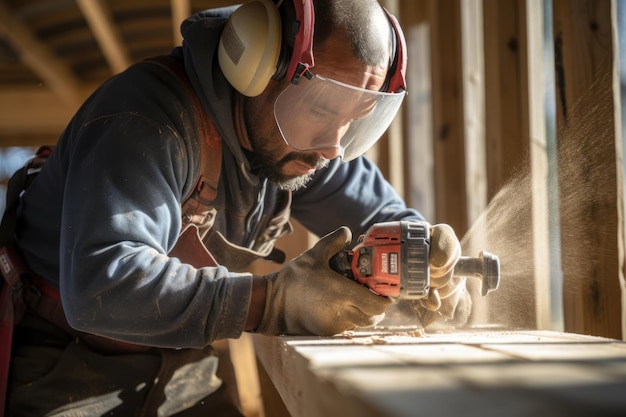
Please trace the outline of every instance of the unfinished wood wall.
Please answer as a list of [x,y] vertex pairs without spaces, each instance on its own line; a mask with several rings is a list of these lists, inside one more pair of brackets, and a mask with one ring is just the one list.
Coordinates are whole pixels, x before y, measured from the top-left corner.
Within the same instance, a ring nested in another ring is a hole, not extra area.
[[622,337],[620,282],[623,278],[623,190],[620,117],[619,82],[617,69],[616,26],[616,3],[611,1],[569,0],[554,0],[554,38],[556,62],[557,112],[557,137],[559,154],[561,227],[565,297],[564,312],[566,330],[615,337]]
[[[401,17],[411,52],[422,51],[422,56],[409,55],[409,64],[429,60],[430,68],[421,75],[429,77],[429,83],[420,82],[411,93],[421,98],[404,106],[406,150],[424,140],[410,136],[418,130],[411,127],[412,118],[425,118],[422,96],[430,96],[430,146],[421,150],[430,153],[433,163],[432,187],[409,182],[403,190],[409,199],[418,194],[417,204],[429,198],[435,200],[432,221],[450,223],[464,240],[464,249],[472,250],[486,244],[495,253],[502,252],[502,291],[478,307],[486,321],[516,319],[519,325],[619,338],[624,337],[624,269],[623,172],[615,1],[555,0],[549,11],[554,32],[546,34],[554,45],[553,61],[544,61],[543,0],[440,0],[400,1]],[[556,137],[551,137],[545,121],[550,125],[550,106],[556,109]],[[549,166],[550,141],[557,141],[555,166]],[[430,48],[413,48],[411,42],[422,42],[425,35]],[[560,230],[555,246],[549,231]],[[551,265],[561,265],[562,273],[551,271]],[[546,84],[553,71],[556,85]],[[556,97],[556,103],[546,102],[546,97]],[[483,206],[483,215],[475,212]],[[554,195],[557,204],[549,203]]]

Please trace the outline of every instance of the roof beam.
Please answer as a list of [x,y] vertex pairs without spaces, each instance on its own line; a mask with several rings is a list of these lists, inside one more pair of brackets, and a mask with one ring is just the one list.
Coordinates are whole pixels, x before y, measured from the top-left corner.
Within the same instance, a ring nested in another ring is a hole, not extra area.
[[[61,133],[75,112],[77,107],[64,106],[57,95],[53,94],[49,89],[36,87],[5,87],[0,90],[0,136],[5,136],[19,137],[31,134],[49,134],[57,136]],[[92,85],[81,87],[78,91],[81,101],[91,93],[98,86]]]
[[83,15],[87,21],[113,73],[118,73],[126,69],[131,63],[130,56],[124,44],[121,36],[113,20],[111,10],[100,0],[77,0],[77,3]]
[[80,87],[80,81],[65,64],[46,45],[39,41],[31,30],[10,10],[0,2],[0,34],[15,50],[19,54],[22,61],[28,67],[64,102],[72,108],[76,108],[81,103],[83,98]]
[[171,0],[172,21],[174,42],[174,46],[178,46],[182,44],[182,35],[180,32],[180,26],[184,19],[190,16],[191,10],[190,0]]

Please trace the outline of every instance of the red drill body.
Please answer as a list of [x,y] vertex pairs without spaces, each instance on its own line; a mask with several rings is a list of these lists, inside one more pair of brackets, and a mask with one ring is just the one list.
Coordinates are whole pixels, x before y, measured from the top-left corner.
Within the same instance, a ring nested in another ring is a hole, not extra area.
[[[340,252],[331,259],[331,267],[338,272],[368,287],[377,294],[405,299],[418,299],[427,297],[430,289],[430,272],[429,265],[430,243],[430,226],[427,222],[397,221],[376,224],[359,237],[357,244],[352,250]],[[483,251],[478,258],[461,257],[455,267],[454,275],[482,278],[483,286],[482,291],[483,295],[498,288],[500,276],[499,260],[496,256]]]

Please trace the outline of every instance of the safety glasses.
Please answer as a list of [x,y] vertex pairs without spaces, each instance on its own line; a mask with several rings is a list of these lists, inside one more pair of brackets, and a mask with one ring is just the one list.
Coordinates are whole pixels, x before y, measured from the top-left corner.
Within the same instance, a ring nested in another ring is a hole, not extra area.
[[299,151],[307,151],[337,148],[343,161],[350,161],[367,151],[382,135],[388,128],[398,111],[406,94],[405,91],[392,93],[369,90],[349,85],[314,74],[310,79],[304,78],[297,84],[291,84],[277,97],[274,108],[275,119],[284,140],[291,147]]

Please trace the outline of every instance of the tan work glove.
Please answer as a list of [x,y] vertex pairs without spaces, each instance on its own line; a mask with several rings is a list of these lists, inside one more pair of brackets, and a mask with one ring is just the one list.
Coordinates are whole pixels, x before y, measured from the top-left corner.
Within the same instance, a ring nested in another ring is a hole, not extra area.
[[261,322],[256,331],[263,334],[272,335],[290,334],[295,335],[321,335],[328,336],[359,327],[373,326],[382,320],[385,312],[391,301],[386,297],[378,296],[365,287],[332,270],[329,265],[330,258],[351,243],[351,231],[346,227],[342,227],[322,238],[314,247],[294,259],[279,271],[266,276],[267,286],[265,309]]
[[454,267],[461,255],[461,248],[460,243],[452,227],[446,224],[431,225],[430,252],[430,268],[431,288],[427,298],[418,301],[422,309],[415,305],[423,325],[427,325],[438,319],[442,319],[453,324],[461,325],[466,323],[470,315],[472,302],[466,287],[466,277],[453,277]]

